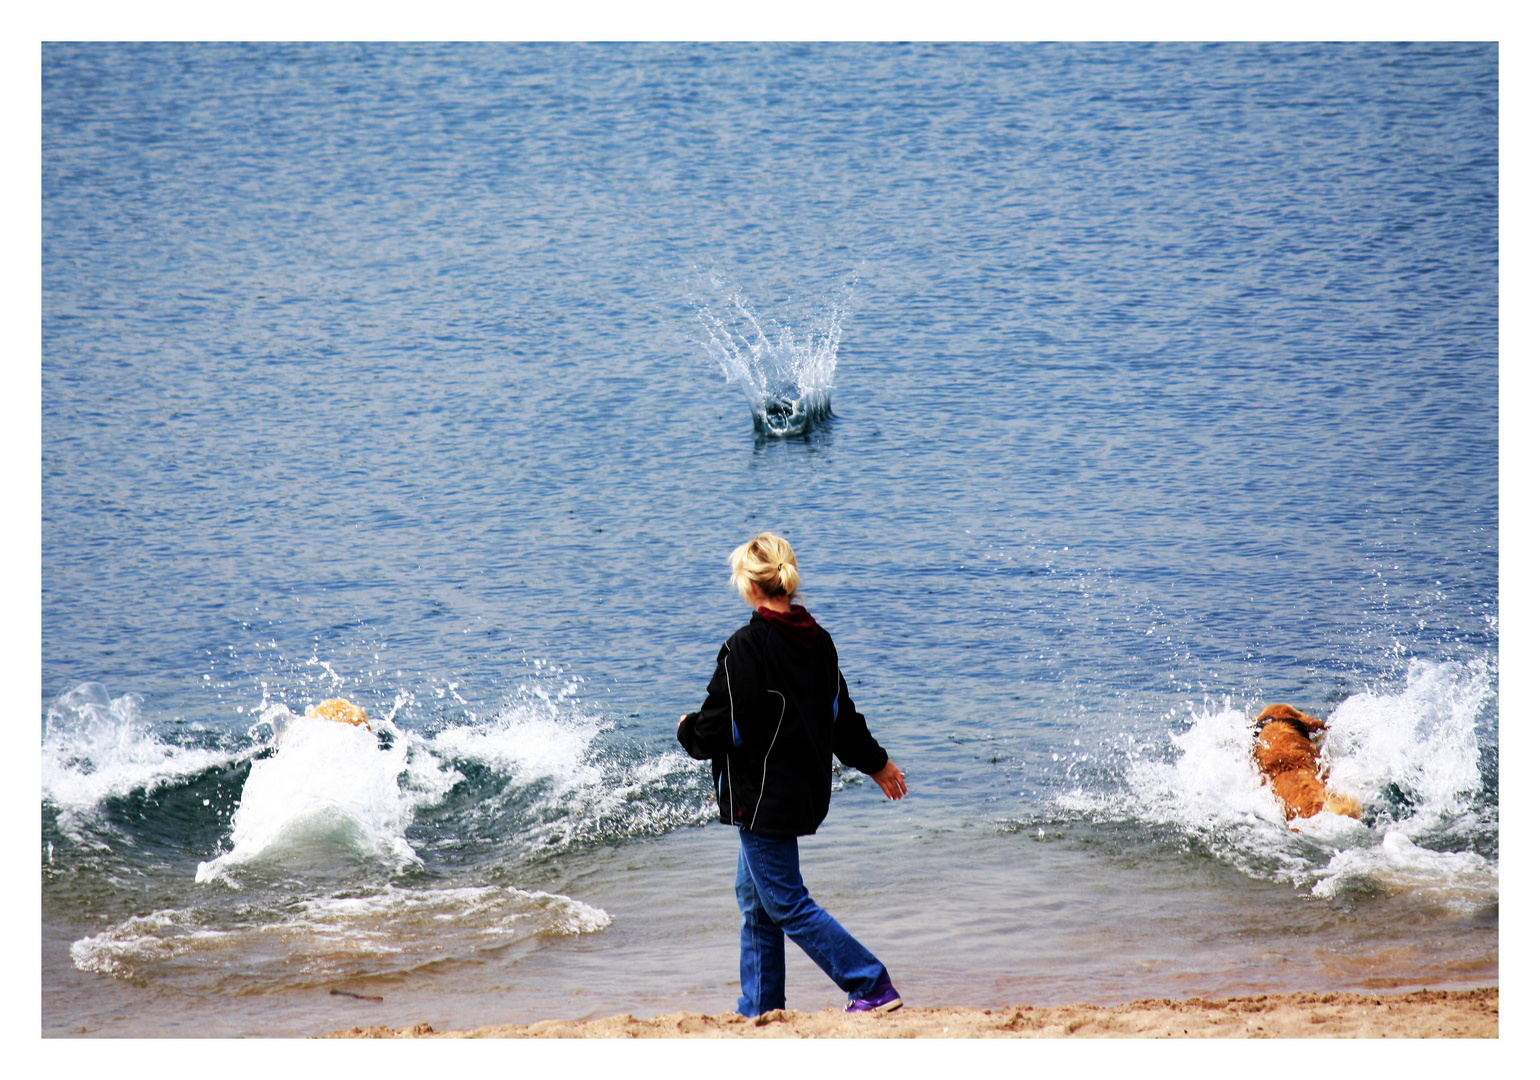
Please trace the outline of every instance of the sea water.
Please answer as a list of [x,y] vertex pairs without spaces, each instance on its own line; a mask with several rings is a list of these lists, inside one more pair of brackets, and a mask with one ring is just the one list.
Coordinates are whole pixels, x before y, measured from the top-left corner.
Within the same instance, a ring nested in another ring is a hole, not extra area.
[[[854,698],[912,792],[892,805],[858,771],[835,770],[830,820],[802,848],[812,892],[886,961],[908,1002],[994,1005],[1289,990],[1398,990],[1498,980],[1497,49],[1478,45],[83,45],[43,48],[42,1020],[46,1034],[313,1034],[357,1024],[470,1023],[731,1007],[736,995],[735,838],[715,822],[706,770],[673,741],[677,715],[699,705],[718,645],[748,614],[726,581],[726,553],[761,528],[796,545],[809,607],[834,636]],[[1332,785],[1361,801],[1364,816],[1287,823],[1250,761],[1248,717],[1277,700],[1322,716]],[[791,1005],[837,1006],[842,995],[793,949]],[[304,716],[309,705],[340,695],[369,711],[369,731]]]

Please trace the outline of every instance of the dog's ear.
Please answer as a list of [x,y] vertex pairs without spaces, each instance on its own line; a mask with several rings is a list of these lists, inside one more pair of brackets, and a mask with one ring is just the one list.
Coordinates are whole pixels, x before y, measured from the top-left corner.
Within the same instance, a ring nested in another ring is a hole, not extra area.
[[1327,725],[1318,718],[1305,714],[1299,714],[1295,719],[1295,723],[1308,735],[1324,731]]

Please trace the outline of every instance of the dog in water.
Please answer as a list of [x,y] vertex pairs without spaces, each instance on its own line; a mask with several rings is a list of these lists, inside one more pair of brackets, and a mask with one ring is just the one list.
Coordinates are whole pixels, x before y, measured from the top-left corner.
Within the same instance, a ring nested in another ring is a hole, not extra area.
[[1254,753],[1257,764],[1284,808],[1287,820],[1312,817],[1322,811],[1357,818],[1361,813],[1359,802],[1351,797],[1328,792],[1320,768],[1319,753],[1314,738],[1327,729],[1325,723],[1286,704],[1273,704],[1264,709],[1254,721],[1257,730]]
[[307,708],[305,715],[310,718],[314,718],[360,726],[368,730],[372,730],[364,709],[343,698],[325,699],[317,705]]

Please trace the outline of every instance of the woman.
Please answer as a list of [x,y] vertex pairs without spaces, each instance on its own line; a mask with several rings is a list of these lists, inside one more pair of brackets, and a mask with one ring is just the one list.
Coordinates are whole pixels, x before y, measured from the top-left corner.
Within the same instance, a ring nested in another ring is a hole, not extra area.
[[850,998],[846,1012],[894,1010],[903,1004],[883,965],[810,897],[800,875],[796,837],[813,834],[829,810],[832,756],[871,775],[890,800],[907,794],[903,775],[870,733],[850,699],[833,642],[802,605],[792,604],[800,579],[791,545],[779,536],[763,532],[731,553],[731,581],[754,610],[749,622],[723,644],[702,710],[680,717],[677,738],[694,759],[709,759],[722,822],[738,826],[740,843],[736,890],[743,917],[740,964],[742,992],[736,1011],[750,1017],[785,1006],[784,936],[789,936]]

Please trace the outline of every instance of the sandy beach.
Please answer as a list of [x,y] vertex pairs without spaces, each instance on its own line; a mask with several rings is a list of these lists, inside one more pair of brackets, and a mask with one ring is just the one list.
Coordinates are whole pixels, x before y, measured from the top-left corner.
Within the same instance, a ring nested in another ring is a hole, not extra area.
[[1147,999],[1112,1007],[1078,1004],[1041,1008],[1023,1005],[994,1009],[950,1007],[906,1007],[892,1014],[851,1016],[831,1009],[813,1013],[779,1009],[751,1021],[732,1013],[709,1015],[681,1011],[644,1020],[628,1015],[583,1021],[549,1020],[529,1025],[493,1025],[470,1030],[437,1032],[424,1023],[397,1030],[385,1027],[353,1028],[333,1032],[325,1038],[1185,1038],[1496,1038],[1498,1034],[1498,988],[1491,987],[1465,991],[1422,991],[1404,995],[1320,994],[1298,993],[1223,999]]

